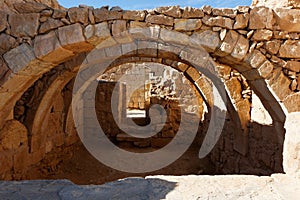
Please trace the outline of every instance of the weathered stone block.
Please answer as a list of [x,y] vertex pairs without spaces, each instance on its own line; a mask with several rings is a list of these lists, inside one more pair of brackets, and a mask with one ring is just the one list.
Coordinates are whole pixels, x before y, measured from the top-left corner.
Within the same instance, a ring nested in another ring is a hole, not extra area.
[[44,4],[33,2],[23,2],[21,3],[14,3],[13,5],[16,10],[20,13],[38,13],[48,8],[49,7]]
[[246,62],[250,64],[252,67],[253,68],[257,68],[266,61],[266,57],[259,51],[258,50],[254,50],[253,52],[246,57]]
[[200,18],[204,17],[204,13],[201,9],[189,7],[185,7],[183,10],[182,18]]
[[65,18],[67,14],[67,11],[65,10],[57,10],[55,9],[52,16],[54,19],[58,19]]
[[291,93],[291,91],[289,87],[291,82],[288,77],[286,77],[281,71],[278,75],[274,73],[272,78],[269,80],[267,80],[267,81],[272,89],[273,91],[281,102],[282,101]]
[[251,9],[250,13],[249,28],[252,29],[263,29],[267,28],[268,29],[272,29],[274,24],[276,21],[274,17],[272,9],[265,7],[253,7],[255,8]]
[[253,36],[252,36],[251,40],[258,41],[267,41],[271,39],[273,35],[273,32],[269,30],[261,29],[255,31]]
[[300,62],[296,61],[287,61],[286,65],[282,66],[285,68],[291,71],[298,72],[300,72]]
[[60,63],[74,55],[73,52],[63,48],[62,47],[54,31],[51,32],[45,35],[37,36],[35,40],[34,46],[34,50],[35,54],[38,58],[47,62],[56,63]]
[[112,25],[112,35],[114,36],[118,35],[127,30],[127,22],[124,20],[115,20]]
[[245,14],[239,14],[236,16],[235,23],[233,28],[236,29],[243,29],[247,27],[248,26],[249,18],[249,14],[247,13],[243,13]]
[[288,40],[282,44],[279,50],[279,55],[277,56],[284,58],[300,58],[300,41],[292,40]]
[[222,16],[232,18],[234,19],[235,18],[237,14],[237,10],[232,9],[228,8],[216,8],[212,9],[212,14],[215,16]]
[[200,29],[202,25],[202,23],[201,19],[175,19],[175,24],[174,29],[180,31],[191,31]]
[[296,112],[300,112],[300,103],[299,105],[300,99],[300,93],[298,92],[299,93],[292,94],[287,97],[284,101],[284,106],[285,106],[289,113]]
[[159,37],[164,41],[167,42],[175,43],[180,44],[186,45],[189,44],[189,37],[186,35],[185,34],[173,31],[170,31],[165,29],[161,29]]
[[272,72],[274,67],[272,63],[271,62],[267,60],[268,61],[266,61],[259,67],[258,71],[261,76],[261,77],[266,78],[270,76]]
[[218,26],[223,28],[232,29],[233,29],[233,27],[234,21],[232,19],[225,17],[219,16],[215,17],[205,16],[202,20],[203,23],[209,26]]
[[0,20],[1,18],[0,23],[0,32],[1,32],[6,29],[7,25],[7,16],[9,16],[5,13],[0,11]]
[[7,63],[9,68],[14,72],[12,73],[17,73],[22,70],[26,68],[30,62],[35,60],[36,59],[33,48],[31,47],[27,44],[22,44],[16,48],[11,50],[5,54],[4,53],[4,58]]
[[11,29],[11,34],[16,37],[32,37],[38,34],[37,33],[37,32],[39,24],[39,14],[33,13],[29,14],[11,14],[8,19]]
[[112,36],[108,27],[108,26],[107,22],[103,22],[95,25],[90,25],[85,28],[84,33],[85,36],[88,42],[96,46],[97,45],[104,40]]
[[296,9],[277,8],[275,10],[275,15],[278,26],[277,29],[279,30],[291,32],[300,32],[300,10]]
[[244,36],[240,35],[238,40],[231,54],[231,55],[233,58],[238,60],[239,61],[243,60],[246,56],[248,52],[249,48],[249,42]]
[[74,52],[85,52],[90,50],[93,49],[93,46],[85,41],[83,34],[82,26],[79,24],[73,24],[75,25],[71,25],[59,28],[58,31],[59,40],[62,46],[67,49]]
[[88,22],[88,8],[83,8],[73,7],[68,10],[68,15],[71,23],[78,23],[87,24]]
[[205,30],[207,31],[199,32],[200,33],[197,32],[192,35],[191,38],[195,45],[201,45],[203,48],[209,52],[214,52],[217,48],[219,46],[220,42],[219,34],[210,30]]
[[127,30],[127,22],[124,20],[115,20],[112,25],[112,34],[114,38],[117,42],[122,44],[123,43],[128,43],[132,41],[132,39],[130,35]]
[[158,39],[160,32],[161,28],[157,26],[153,27],[141,28],[133,28],[129,29],[129,32],[132,36],[133,37],[137,39],[150,39],[148,38],[154,39]]
[[221,45],[217,51],[216,54],[220,56],[225,56],[231,53],[235,47],[239,37],[239,34],[236,32],[232,30],[229,30],[226,34],[226,35]]
[[280,46],[280,41],[278,40],[274,40],[270,41],[267,41],[265,44],[265,49],[271,54],[276,55],[278,53]]
[[163,7],[160,7],[155,9],[156,12],[159,13],[172,17],[179,18],[181,17],[181,11],[179,6],[167,6]]
[[64,26],[64,23],[62,21],[53,19],[54,18],[48,18],[48,20],[42,24],[41,25],[39,31],[39,33],[43,33],[42,34],[54,29],[58,28],[59,27]]
[[108,9],[104,7],[100,8],[98,8],[93,10],[94,15],[95,19],[96,24],[97,23],[105,21],[108,19],[109,13]]
[[242,89],[240,81],[235,77],[233,77],[230,79],[225,81],[225,83],[226,87],[231,99],[232,99],[233,103],[235,103],[239,102],[242,98]]
[[146,21],[147,23],[156,24],[169,26],[173,26],[174,22],[174,19],[171,17],[166,16],[162,15],[152,15],[148,14],[146,17]]
[[3,54],[4,53],[12,48],[17,45],[16,39],[15,39],[12,37],[6,34],[0,34],[0,45],[1,43],[0,50],[0,54]]
[[144,11],[124,11],[123,15],[123,19],[128,20],[133,20],[142,21],[144,20],[146,15]]
[[195,83],[201,76],[201,75],[194,67],[189,67],[185,72]]

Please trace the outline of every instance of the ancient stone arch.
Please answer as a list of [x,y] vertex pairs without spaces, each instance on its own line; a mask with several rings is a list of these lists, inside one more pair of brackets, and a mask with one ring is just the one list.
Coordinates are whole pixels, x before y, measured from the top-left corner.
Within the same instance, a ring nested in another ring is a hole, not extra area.
[[[31,126],[27,127],[29,138],[25,140],[18,138],[14,141],[17,145],[23,140],[28,142],[28,147],[22,149],[19,156],[31,158],[27,165],[34,164],[40,161],[47,152],[44,146],[45,138],[40,137],[47,126],[43,128],[43,122],[49,115],[57,96],[76,75],[80,65],[99,60],[99,54],[103,60],[116,60],[111,67],[130,62],[148,62],[161,63],[172,66],[185,74],[199,89],[205,97],[211,91],[203,81],[201,73],[209,77],[209,72],[215,71],[215,63],[226,65],[242,74],[246,79],[252,90],[256,93],[271,116],[275,127],[277,137],[283,141],[285,131],[283,127],[288,114],[292,112],[299,112],[300,108],[298,103],[300,86],[299,79],[299,26],[296,20],[300,14],[298,10],[272,9],[265,7],[239,7],[235,9],[214,9],[210,7],[205,7],[201,9],[191,8],[182,8],[175,6],[158,8],[152,11],[125,11],[118,8],[109,9],[105,7],[95,9],[88,7],[71,8],[67,10],[58,10],[37,3],[39,9],[30,10],[26,9],[18,9],[18,13],[9,14],[5,13],[0,13],[4,21],[0,23],[1,59],[0,84],[0,128],[4,135],[6,130],[13,130],[14,126],[21,127],[25,125],[16,125],[16,106],[23,97],[33,104],[34,109],[28,120]],[[12,160],[2,172],[8,171],[16,167],[15,156],[11,157],[10,153],[0,154],[0,161],[8,157]],[[71,118],[70,102],[67,102],[67,120],[63,122],[63,128]],[[243,111],[243,104],[235,104],[238,113]],[[96,57],[90,54],[97,46]],[[212,102],[207,96],[206,101],[212,106]],[[195,65],[205,61],[200,68]],[[179,67],[178,62],[185,64]]]

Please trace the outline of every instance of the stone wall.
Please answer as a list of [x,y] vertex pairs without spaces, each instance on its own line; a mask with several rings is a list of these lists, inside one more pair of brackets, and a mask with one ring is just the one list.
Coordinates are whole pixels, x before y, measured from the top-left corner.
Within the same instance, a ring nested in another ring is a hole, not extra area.
[[[182,8],[175,6],[139,11],[126,11],[115,7],[111,9],[107,7],[95,8],[84,6],[67,9],[51,8],[42,4],[34,4],[30,3],[18,4],[11,3],[16,10],[12,13],[4,9],[0,13],[1,20],[0,25],[0,144],[0,173],[3,179],[16,179],[32,165],[41,164],[47,155],[60,155],[77,141],[70,106],[71,98],[70,91],[72,87],[68,84],[76,75],[80,66],[89,52],[97,46],[101,50],[103,59],[117,59],[110,67],[116,67],[123,63],[150,62],[168,65],[183,73],[189,80],[203,95],[208,107],[213,107],[210,97],[211,85],[204,80],[205,72],[219,70],[232,106],[230,116],[235,125],[227,127],[237,127],[237,131],[224,133],[211,158],[216,163],[221,162],[219,172],[227,173],[225,169],[232,167],[231,162],[236,161],[234,173],[244,172],[242,168],[250,163],[255,164],[255,173],[270,173],[280,169],[280,157],[285,131],[283,127],[287,113],[300,111],[300,43],[299,18],[300,10],[294,9],[259,7],[239,7],[235,9],[215,9],[208,6],[201,8]],[[272,118],[272,125],[251,123],[251,94],[255,93]],[[129,55],[121,55],[127,48],[133,48]],[[189,52],[189,48],[197,49],[197,56]],[[253,158],[266,162],[251,162]],[[297,141],[288,145],[296,146]],[[206,58],[205,63],[198,58]],[[256,140],[261,141],[256,146]],[[259,172],[262,168],[268,170]],[[93,59],[92,54],[88,58]]]

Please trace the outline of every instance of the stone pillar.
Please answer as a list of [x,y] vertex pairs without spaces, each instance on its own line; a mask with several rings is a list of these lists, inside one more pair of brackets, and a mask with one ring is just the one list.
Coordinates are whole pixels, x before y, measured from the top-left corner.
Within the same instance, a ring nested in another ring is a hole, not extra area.
[[300,125],[300,112],[296,112],[292,113],[289,113],[287,116],[286,121],[284,126],[286,130],[284,145],[283,150],[283,164],[284,172],[289,175],[294,176],[295,176],[300,179]]
[[284,7],[289,8],[300,8],[300,0],[253,0],[252,2],[252,6],[264,6],[274,8],[280,8]]

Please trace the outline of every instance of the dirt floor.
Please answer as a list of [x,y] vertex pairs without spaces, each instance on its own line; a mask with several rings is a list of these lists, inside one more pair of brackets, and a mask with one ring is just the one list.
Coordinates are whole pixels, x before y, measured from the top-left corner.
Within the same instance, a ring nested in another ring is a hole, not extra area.
[[[187,150],[185,154],[172,164],[162,169],[150,173],[142,174],[135,174],[125,173],[111,168],[106,166],[94,158],[85,148],[81,143],[77,143],[79,144],[74,145],[70,151],[72,155],[70,158],[66,158],[63,162],[58,163],[53,167],[49,169],[49,165],[41,166],[42,164],[33,169],[30,173],[35,173],[30,175],[30,179],[68,179],[77,184],[85,185],[86,184],[101,184],[112,181],[127,177],[144,177],[148,175],[179,175],[202,174],[211,174],[214,170],[213,168],[209,169],[206,167],[211,164],[206,160],[201,160],[198,158],[199,148],[197,145],[193,145]],[[51,159],[49,155],[48,160]]]

